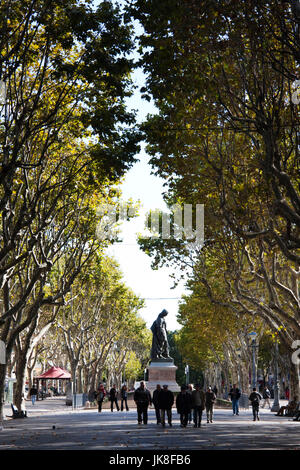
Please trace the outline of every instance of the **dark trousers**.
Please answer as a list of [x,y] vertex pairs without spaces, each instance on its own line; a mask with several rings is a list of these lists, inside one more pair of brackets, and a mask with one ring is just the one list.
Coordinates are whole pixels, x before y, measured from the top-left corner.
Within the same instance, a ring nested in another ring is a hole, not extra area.
[[160,424],[161,422],[160,410],[158,406],[155,406],[155,410],[156,416],[157,424]]
[[121,411],[123,411],[124,407],[124,402],[125,404],[126,410],[129,411],[129,408],[127,402],[127,397],[123,398],[121,400]]
[[252,407],[253,417],[255,421],[258,417],[259,413],[259,404],[253,404]]
[[103,400],[99,400],[101,401],[98,401],[98,412],[101,412],[102,408]]
[[180,413],[180,420],[181,426],[182,426],[186,427],[188,423],[189,419],[189,416],[190,412],[182,412],[184,413]]
[[140,402],[142,403],[137,403],[137,409],[138,419],[138,423],[142,423],[147,424],[148,420],[148,403]]
[[202,413],[203,411],[201,406],[195,406],[194,409],[194,424],[198,426],[202,425],[201,424],[202,417]]
[[238,415],[239,413],[239,399],[235,398],[233,398],[232,401],[233,414],[234,414]]
[[160,409],[161,421],[161,422],[164,427],[165,423],[165,414],[167,414],[168,422],[168,424],[172,424],[172,410],[170,409]]
[[111,400],[111,411],[113,411],[113,404],[115,403],[117,410],[118,411],[119,411],[119,407],[117,398],[115,398]]
[[206,409],[207,421],[212,421],[213,417],[213,408],[214,404],[212,403],[208,404],[206,404]]

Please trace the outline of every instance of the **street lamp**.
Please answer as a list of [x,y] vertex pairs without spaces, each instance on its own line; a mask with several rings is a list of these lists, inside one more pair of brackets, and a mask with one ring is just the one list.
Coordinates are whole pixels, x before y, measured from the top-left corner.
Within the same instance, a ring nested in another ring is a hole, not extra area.
[[274,400],[273,404],[271,408],[271,412],[278,412],[280,408],[279,397],[279,390],[278,371],[278,343],[276,340],[275,345],[274,364]]
[[256,386],[256,346],[257,348],[256,341],[257,333],[253,331],[250,334],[249,332],[249,336],[252,342],[252,388],[255,388]]
[[126,370],[126,365],[124,365],[123,370],[123,383],[126,384],[126,371],[125,368]]
[[186,365],[185,369],[186,381],[186,386],[188,386],[189,382],[189,365]]
[[237,350],[236,348],[236,353],[238,357],[238,386],[241,391],[241,387],[240,370],[240,364],[241,354],[241,350],[239,347]]
[[119,387],[119,382],[122,381],[122,377],[121,373],[118,378],[116,369],[118,362],[118,357],[120,353],[120,349],[118,341],[114,341],[112,345],[110,357],[110,375],[112,382],[117,384]]

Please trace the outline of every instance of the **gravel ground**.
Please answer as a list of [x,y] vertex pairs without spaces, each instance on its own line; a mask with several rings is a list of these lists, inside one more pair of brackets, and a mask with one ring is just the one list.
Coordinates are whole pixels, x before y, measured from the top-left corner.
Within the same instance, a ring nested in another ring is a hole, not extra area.
[[[73,410],[65,405],[65,398],[48,399],[38,402],[33,406],[31,402],[27,402],[27,410],[28,418],[22,419],[5,419],[0,436],[0,450],[152,450],[159,451],[218,450],[300,450],[300,422],[294,422],[291,418],[283,417],[277,417],[268,410],[261,410],[260,421],[253,422],[251,410],[240,410],[240,416],[233,416],[230,409],[216,409],[213,423],[207,424],[204,418],[202,422],[202,427],[195,429],[192,424],[183,430],[179,424],[179,415],[173,409],[173,427],[163,427],[156,425],[154,409],[149,409],[149,421],[147,425],[138,425],[136,409],[132,407],[129,412],[112,412],[106,408],[99,414],[96,409],[81,409]],[[10,409],[6,405],[5,410],[6,414],[11,414]]]

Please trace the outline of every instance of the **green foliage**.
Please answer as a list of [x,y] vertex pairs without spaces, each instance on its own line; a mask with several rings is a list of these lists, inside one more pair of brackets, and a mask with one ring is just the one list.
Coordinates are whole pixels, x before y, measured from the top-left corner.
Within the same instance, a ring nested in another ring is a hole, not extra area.
[[295,26],[295,10],[286,2],[242,2],[230,1],[168,2],[137,0],[127,10],[141,23],[145,31],[140,37],[141,64],[147,75],[147,83],[143,91],[146,99],[152,98],[158,110],[157,115],[149,116],[142,126],[154,171],[166,181],[165,199],[170,208],[174,203],[205,204],[205,246],[188,246],[184,240],[158,238],[138,241],[143,250],[152,257],[154,267],[173,264],[179,267],[183,276],[189,273],[191,296],[185,298],[180,311],[180,317],[183,327],[179,334],[180,351],[189,364],[211,363],[217,355],[222,363],[226,351],[228,365],[234,355],[235,337],[242,338],[252,325],[268,329],[279,338],[282,346],[288,349],[299,332],[299,229],[299,150],[298,139],[299,111],[291,99],[294,79],[299,76],[299,38]]
[[[4,0],[0,6],[0,77],[6,86],[5,103],[1,103],[0,140],[1,169],[0,176],[1,242],[0,257],[2,290],[0,295],[3,306],[0,318],[1,338],[6,342],[8,358],[24,332],[24,349],[19,348],[19,358],[25,358],[34,332],[48,321],[54,321],[59,308],[63,306],[58,322],[64,315],[66,333],[72,333],[74,340],[68,343],[70,358],[74,363],[71,350],[81,351],[83,340],[94,342],[89,333],[93,326],[99,334],[100,325],[95,325],[95,312],[100,304],[87,307],[88,300],[104,304],[101,320],[104,329],[109,327],[108,312],[120,323],[120,335],[126,324],[138,331],[134,316],[142,303],[121,281],[116,273],[110,278],[101,271],[95,271],[99,286],[94,281],[88,286],[74,281],[80,273],[82,282],[95,252],[100,252],[107,243],[96,238],[97,210],[100,205],[118,202],[119,192],[114,186],[133,163],[139,147],[140,133],[134,129],[135,114],[126,109],[126,100],[132,93],[131,73],[135,65],[127,56],[133,46],[131,27],[124,24],[119,8],[109,1],[100,1],[96,7],[90,0],[56,0],[44,2],[39,0],[18,0],[13,2]],[[18,396],[21,403],[23,369],[18,378]],[[100,286],[103,280],[108,283],[106,291]],[[4,383],[0,383],[1,397]]]
[[[228,228],[239,236],[255,236],[263,231],[268,231],[269,243],[276,243],[290,259],[298,259],[299,225],[296,208],[298,203],[297,172],[299,161],[296,140],[296,130],[298,123],[297,110],[291,101],[291,89],[298,70],[299,45],[293,29],[293,15],[287,4],[253,2],[237,6],[236,1],[170,2],[149,1],[137,0],[128,11],[141,22],[145,30],[140,39],[142,57],[141,62],[147,75],[147,94],[151,94],[160,113],[149,117],[143,126],[153,167],[158,174],[167,180],[169,189],[166,193],[167,202],[205,203],[206,239],[218,236],[225,221]],[[287,206],[281,198],[286,198]]]

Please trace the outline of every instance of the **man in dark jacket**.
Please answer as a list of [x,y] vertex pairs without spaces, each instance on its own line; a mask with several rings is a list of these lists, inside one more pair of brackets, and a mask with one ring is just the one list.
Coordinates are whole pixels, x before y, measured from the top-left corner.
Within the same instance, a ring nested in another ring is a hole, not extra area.
[[193,390],[192,395],[192,407],[194,410],[194,427],[201,427],[202,415],[203,411],[205,407],[205,393],[200,389],[200,385],[196,383],[195,388],[195,390]]
[[100,384],[98,389],[96,393],[96,397],[98,405],[98,412],[101,412],[102,410],[102,406],[106,393],[105,389],[103,384]]
[[128,397],[128,393],[126,384],[124,384],[121,389],[121,411],[123,411],[124,407],[124,405],[125,403],[126,411],[129,411],[128,402],[127,403]]
[[37,397],[37,389],[34,384],[31,388],[29,393],[31,398],[32,404],[33,405],[34,405]]
[[208,387],[208,389],[205,395],[205,403],[207,419],[207,423],[212,423],[213,413],[213,408],[216,398],[216,396],[211,387]]
[[160,410],[161,422],[161,423],[164,428],[165,424],[165,413],[167,413],[168,422],[169,426],[172,426],[172,407],[174,403],[174,395],[172,391],[168,390],[168,385],[163,385],[163,389],[159,392],[158,397],[158,405]]
[[158,396],[161,390],[161,388],[160,384],[157,384],[156,388],[153,393],[153,396],[152,401],[155,408],[157,424],[160,424],[161,422],[160,411],[158,401]]
[[261,394],[258,392],[257,392],[255,387],[254,387],[252,392],[249,397],[249,399],[251,402],[253,414],[253,421],[259,420],[259,407],[260,401],[262,398]]
[[146,425],[148,421],[148,406],[152,404],[152,401],[150,392],[146,389],[145,384],[144,382],[140,382],[140,387],[135,390],[134,396],[134,400],[137,406],[138,422],[138,424],[142,424],[142,420],[145,425]]
[[112,388],[110,390],[109,397],[110,395],[111,408],[111,412],[113,412],[113,406],[115,402],[115,404],[118,412],[119,410],[119,408],[117,396],[117,391],[115,383]]
[[192,399],[191,394],[187,393],[187,388],[184,384],[181,387],[181,392],[177,395],[176,400],[176,404],[177,412],[179,413],[180,417],[180,426],[182,427],[186,427],[188,423],[188,418],[190,411],[191,413],[192,405]]
[[233,411],[233,415],[239,415],[239,399],[241,395],[240,391],[236,386],[236,384],[234,384],[229,393],[230,399],[231,397]]

